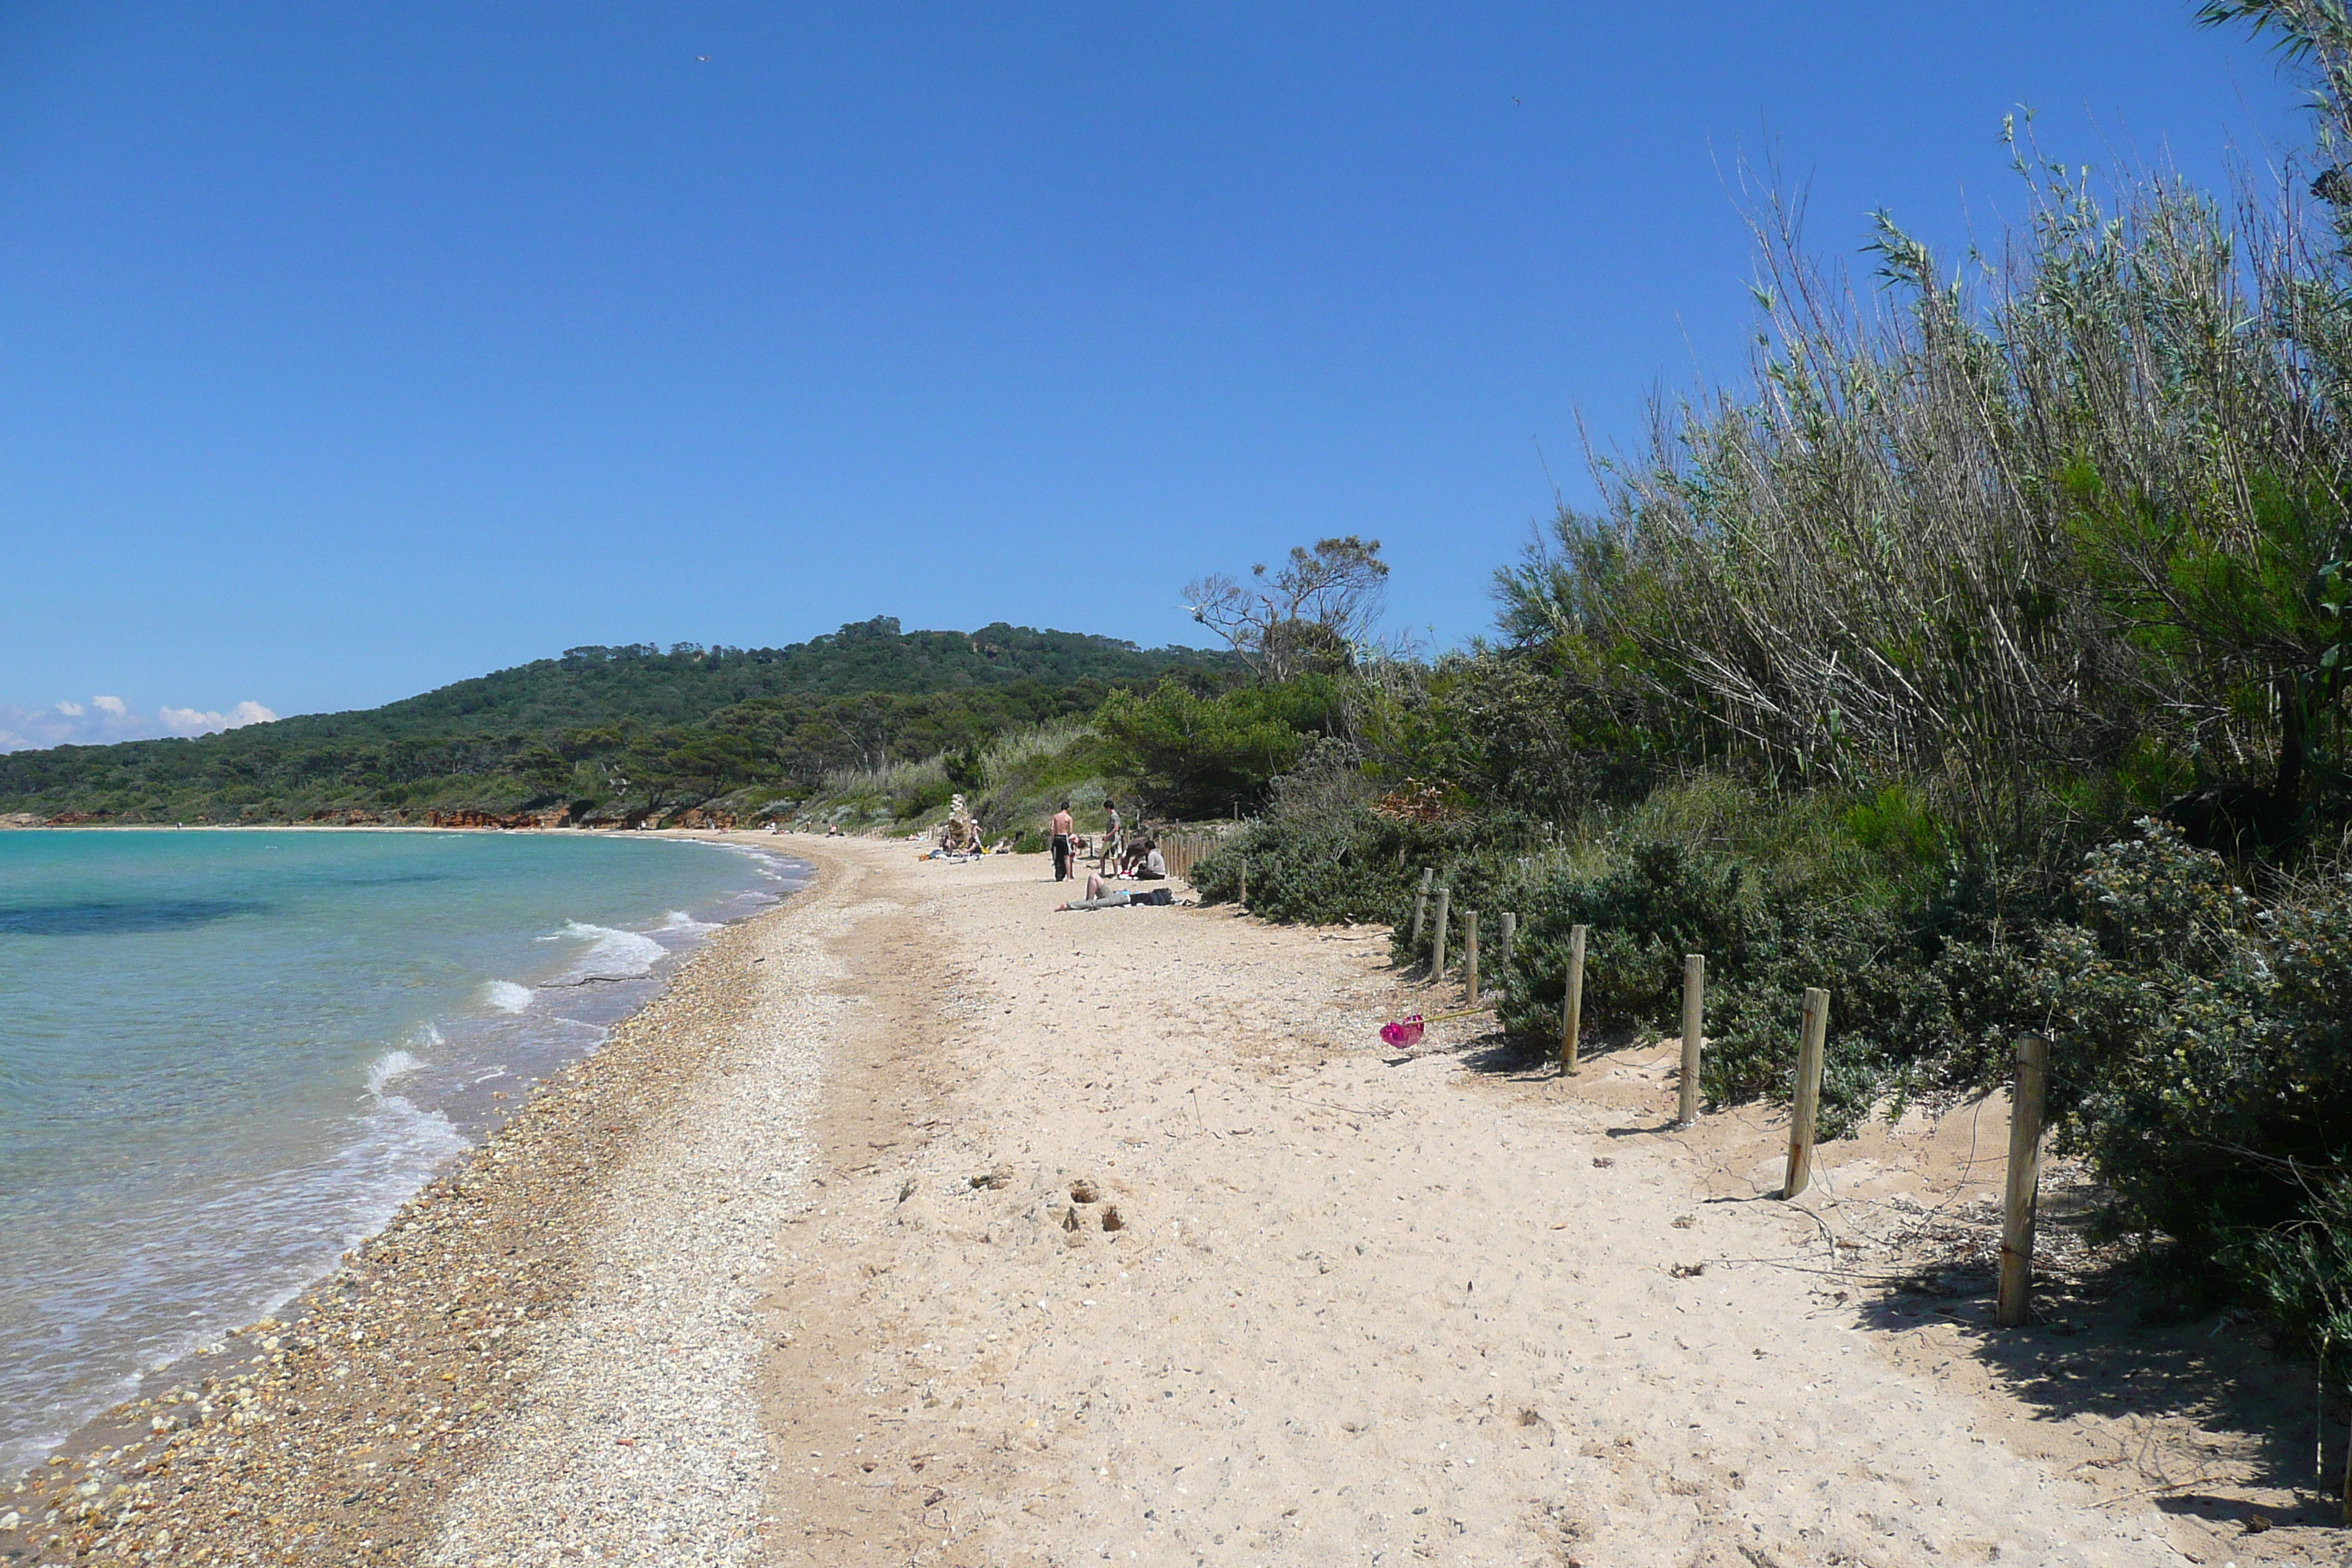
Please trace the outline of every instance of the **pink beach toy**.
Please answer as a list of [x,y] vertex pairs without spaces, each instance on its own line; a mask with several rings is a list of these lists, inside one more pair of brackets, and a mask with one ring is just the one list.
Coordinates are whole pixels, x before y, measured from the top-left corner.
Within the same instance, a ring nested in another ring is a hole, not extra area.
[[1383,1024],[1380,1032],[1381,1039],[1390,1046],[1401,1048],[1409,1047],[1419,1043],[1425,1030],[1423,1015],[1415,1014],[1399,1021]]

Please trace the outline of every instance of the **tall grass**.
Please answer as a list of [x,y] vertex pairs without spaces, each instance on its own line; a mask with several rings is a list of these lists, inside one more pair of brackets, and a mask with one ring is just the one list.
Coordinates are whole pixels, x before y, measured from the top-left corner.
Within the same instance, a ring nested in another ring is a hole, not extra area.
[[1010,730],[998,736],[981,752],[981,771],[988,787],[999,787],[1023,770],[1033,771],[1070,752],[1092,734],[1088,723],[1084,718],[1052,721]]
[[1969,834],[2014,839],[2034,822],[2147,805],[2198,781],[2258,777],[2293,808],[2307,799],[2310,759],[2336,739],[2346,504],[2345,389],[2352,371],[2352,316],[2342,255],[2286,190],[2225,206],[2173,178],[2148,176],[2100,201],[2082,175],[2020,156],[2032,213],[2000,254],[1947,266],[1881,215],[1870,289],[1804,255],[1796,208],[1768,197],[1755,219],[1762,316],[1751,384],[1662,408],[1639,458],[1601,467],[1606,502],[1596,515],[1562,514],[1549,537],[1500,581],[1507,627],[1525,642],[1568,635],[1617,647],[1681,753],[1801,783],[1914,782]]
[[870,766],[836,768],[825,771],[821,782],[821,798],[849,799],[895,798],[914,795],[929,790],[945,789],[948,780],[941,757],[935,756],[924,759]]

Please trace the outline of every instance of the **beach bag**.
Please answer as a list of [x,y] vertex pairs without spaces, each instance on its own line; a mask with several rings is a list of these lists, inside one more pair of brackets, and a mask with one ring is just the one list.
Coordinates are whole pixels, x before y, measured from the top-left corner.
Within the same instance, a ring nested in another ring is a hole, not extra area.
[[1167,906],[1172,903],[1172,890],[1162,886],[1135,895],[1131,900],[1156,906]]

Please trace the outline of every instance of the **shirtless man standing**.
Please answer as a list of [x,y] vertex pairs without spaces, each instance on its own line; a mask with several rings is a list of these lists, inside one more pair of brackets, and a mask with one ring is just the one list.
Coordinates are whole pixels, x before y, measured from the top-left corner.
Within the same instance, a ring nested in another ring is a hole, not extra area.
[[1059,882],[1067,879],[1071,873],[1071,844],[1074,825],[1070,811],[1070,801],[1065,800],[1051,820],[1051,848],[1055,881]]

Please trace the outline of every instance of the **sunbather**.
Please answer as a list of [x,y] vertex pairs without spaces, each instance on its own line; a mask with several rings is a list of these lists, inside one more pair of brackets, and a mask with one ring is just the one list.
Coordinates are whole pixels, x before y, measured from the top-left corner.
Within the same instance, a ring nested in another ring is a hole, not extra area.
[[1086,898],[1056,905],[1056,912],[1071,910],[1087,910],[1123,907],[1129,902],[1133,895],[1125,890],[1108,890],[1099,872],[1091,872],[1087,875]]

